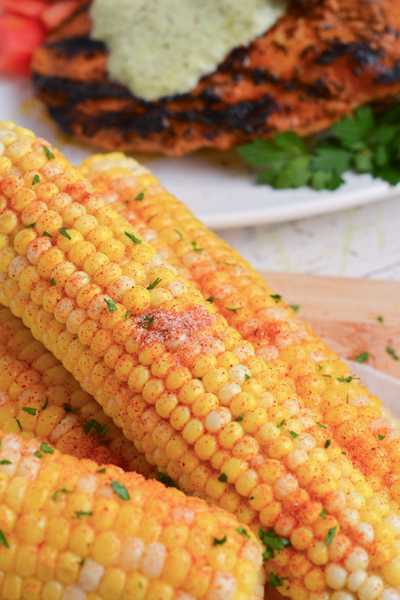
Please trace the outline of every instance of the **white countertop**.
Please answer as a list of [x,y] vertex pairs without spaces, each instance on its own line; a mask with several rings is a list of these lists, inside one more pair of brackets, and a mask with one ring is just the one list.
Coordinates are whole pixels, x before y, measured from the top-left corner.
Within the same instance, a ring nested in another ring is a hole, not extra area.
[[356,208],[321,216],[286,223],[217,231],[218,235],[224,238],[242,254],[256,269],[266,271],[276,271],[395,280],[400,280],[400,197],[391,199]]

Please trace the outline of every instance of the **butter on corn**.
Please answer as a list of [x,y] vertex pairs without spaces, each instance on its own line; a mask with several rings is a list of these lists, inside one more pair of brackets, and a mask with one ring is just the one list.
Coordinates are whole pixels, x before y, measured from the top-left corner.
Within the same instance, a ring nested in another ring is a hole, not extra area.
[[55,156],[36,171],[50,188],[45,202],[31,186],[33,170],[26,170],[24,154],[41,154],[37,140],[18,136],[5,150],[3,188],[4,210],[0,217],[0,231],[5,237],[5,247],[0,253],[0,270],[4,275],[0,299],[31,328],[33,335],[52,351],[99,402],[151,463],[159,466],[186,491],[202,495],[235,514],[259,534],[265,548],[264,563],[270,586],[295,599],[374,600],[399,600],[398,580],[400,527],[395,488],[374,492],[362,473],[342,453],[342,447],[334,440],[322,442],[315,432],[315,414],[300,401],[289,431],[286,426],[291,414],[284,404],[292,399],[294,383],[281,379],[280,363],[268,367],[263,358],[255,357],[253,348],[178,271],[174,265],[166,262],[130,225],[98,197],[56,150],[50,149]]
[[[238,532],[238,523],[234,517],[154,481],[146,481],[136,473],[126,473],[111,464],[100,468],[95,462],[61,454],[46,443],[24,439],[19,435],[0,432],[0,597],[4,600],[192,600],[246,600],[250,598],[262,600],[262,587],[258,583],[261,560],[258,544],[246,528]],[[215,540],[226,540],[221,552],[216,551]]]
[[18,318],[13,316],[9,309],[1,308],[0,313],[0,392],[1,396],[0,417],[0,431],[18,433],[28,439],[35,438],[53,445],[59,450],[79,458],[90,458],[99,464],[108,463],[121,467],[125,470],[138,472],[149,478],[157,476],[155,470],[123,435],[92,397],[81,389],[79,384],[50,352],[46,350],[42,344],[34,339],[31,333]]

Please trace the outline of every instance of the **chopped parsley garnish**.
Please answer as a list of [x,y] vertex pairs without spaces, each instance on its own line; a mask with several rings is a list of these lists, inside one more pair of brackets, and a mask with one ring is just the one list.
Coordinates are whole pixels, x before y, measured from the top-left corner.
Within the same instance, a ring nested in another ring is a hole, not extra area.
[[325,429],[327,428],[327,426],[319,422],[316,422],[317,425]]
[[273,551],[282,551],[286,547],[290,547],[291,545],[290,541],[286,539],[277,537],[273,532],[269,531],[264,532],[260,527],[259,530],[259,537],[262,543],[266,546],[266,550],[263,554],[263,558],[264,562],[275,556]]
[[273,299],[277,301],[281,300],[282,298],[282,296],[278,294],[270,294],[269,296]]
[[285,424],[286,420],[287,419],[283,419],[277,426],[277,428],[280,428]]
[[243,413],[237,417],[238,418],[234,420],[237,422],[239,422],[243,421],[244,416]]
[[151,283],[147,288],[147,290],[151,290],[155,288],[162,280],[161,278],[156,278],[156,280]]
[[44,231],[43,234],[43,236],[52,238],[53,237],[52,234],[48,233],[50,232]]
[[48,398],[46,395],[45,399],[45,403],[41,408],[41,410],[45,410],[47,408],[48,404]]
[[203,251],[203,248],[198,248],[197,246],[197,242],[195,241],[191,241],[192,248],[194,252],[199,252]]
[[140,201],[143,200],[144,196],[144,191],[141,191],[135,198],[136,201]]
[[239,308],[233,308],[225,307],[226,309],[227,310],[235,313],[236,315],[236,313]]
[[88,434],[93,427],[98,434],[100,438],[101,436],[101,432],[105,426],[108,430],[108,426],[100,425],[102,424],[97,421],[98,420],[92,419],[88,421],[82,426],[82,427],[86,434]]
[[153,322],[155,318],[154,316],[146,315],[146,317],[145,315],[140,323],[140,324],[143,328],[148,329]]
[[34,454],[36,457],[41,458],[43,457],[42,453],[40,451],[36,451]]
[[22,431],[22,427],[19,420],[16,418],[16,421],[20,430]]
[[257,335],[258,331],[258,329],[255,329],[253,332],[254,335]]
[[126,320],[128,319],[131,313],[132,312],[128,310],[125,312],[124,319]]
[[6,459],[4,459],[0,461],[0,465],[8,465],[12,464],[12,462]]
[[369,352],[365,351],[359,354],[355,357],[355,361],[359,363],[363,363],[367,361],[370,355]]
[[104,468],[100,469],[99,469],[95,472],[98,473],[106,473],[106,469]]
[[336,379],[340,382],[344,382],[349,383],[354,379],[355,380],[360,378],[353,376],[349,376],[347,377],[339,377]]
[[398,361],[400,360],[399,357],[394,349],[388,346],[387,348],[386,346],[386,351],[394,360]]
[[138,244],[142,244],[142,240],[141,240],[134,235],[130,233],[125,231],[125,235],[135,243]]
[[377,321],[379,321],[381,323],[385,322],[384,321],[384,317],[380,315],[376,317]]
[[108,430],[109,430],[109,426],[107,425],[103,425],[100,430],[98,435],[99,435],[100,438],[105,436]]
[[48,160],[55,159],[55,157],[53,153],[48,147],[43,145],[42,147],[44,148],[45,153]]
[[283,581],[289,579],[285,577],[283,578],[281,578],[272,572],[270,574],[269,588],[272,589],[279,587],[283,585]]
[[213,546],[222,545],[227,541],[227,536],[225,535],[222,539],[213,538]]
[[35,416],[37,412],[37,409],[35,408],[27,407],[23,407],[22,410],[33,416]]
[[207,300],[206,298],[206,301],[212,304],[214,301],[215,300],[211,297],[210,296]]
[[79,565],[77,566],[84,566],[85,562],[86,559],[84,558],[82,559],[80,561],[79,560],[77,564]]
[[117,481],[112,481],[111,486],[114,491],[121,499],[126,501],[131,499],[128,491],[127,488]]
[[325,541],[325,545],[328,546],[330,545],[335,535],[337,530],[337,525],[329,530]]
[[297,438],[299,434],[295,433],[297,432],[291,431],[289,432],[291,436],[293,439]]
[[300,307],[299,305],[289,305],[289,309],[290,307],[293,311],[298,312],[298,311]]
[[68,404],[64,403],[64,409],[66,413],[73,413],[78,411],[79,409],[79,407],[75,409],[72,409]]
[[319,516],[320,516],[324,519],[326,519],[326,509],[324,508],[320,514]]
[[175,229],[175,231],[182,240],[183,236],[183,235],[179,230]]
[[251,495],[250,500],[254,500],[254,498],[256,497],[252,496]]
[[78,519],[81,519],[82,516],[92,516],[93,514],[93,512],[89,511],[75,511],[75,513]]
[[218,481],[225,483],[227,482],[228,478],[226,474],[224,473],[223,473],[218,477]]
[[245,380],[246,382],[250,380],[251,378],[251,376],[247,374],[245,376]]
[[250,535],[244,528],[243,526],[239,526],[236,530],[237,532],[246,536],[246,537],[250,539],[251,536]]
[[0,544],[5,547],[8,548],[9,548],[9,544],[3,531],[1,529],[0,531]]
[[327,439],[325,443],[324,448],[328,449],[327,448],[331,445],[331,440],[329,439]]
[[379,441],[380,439],[381,441],[385,439],[386,436],[384,435],[378,434]]
[[59,233],[69,240],[71,240],[72,239],[70,235],[67,232],[67,230],[70,228],[68,227],[62,227],[58,229]]
[[322,365],[318,364],[319,373],[320,372],[324,369],[323,368]]
[[328,378],[332,378],[332,376],[328,374],[323,374],[321,375]]
[[167,487],[171,487],[173,488],[180,489],[179,488],[172,478],[167,475],[163,473],[159,472],[157,475],[158,481],[162,483]]
[[104,302],[105,302],[108,308],[109,313],[112,313],[117,311],[117,307],[114,301],[110,299],[104,298]]
[[40,447],[41,451],[45,453],[52,454],[54,453],[54,451],[46,442],[42,442]]
[[398,153],[400,138],[400,108],[398,102],[387,110],[374,112],[371,106],[365,106],[356,110],[353,116],[345,116],[321,136],[311,136],[305,140],[292,131],[276,133],[272,140],[257,139],[236,149],[247,163],[259,170],[257,183],[268,184],[277,189],[296,188],[307,185],[317,190],[335,190],[344,183],[343,174],[350,169],[360,174],[369,173],[375,178],[381,178],[393,186],[400,181],[400,159]]
[[36,221],[35,223],[30,223],[32,224],[25,225],[25,228],[32,228],[36,225]]
[[40,182],[40,178],[39,175],[35,174],[32,181],[32,185],[36,185],[37,184]]
[[51,281],[52,285],[56,286],[57,285],[55,279],[53,278],[51,278]]

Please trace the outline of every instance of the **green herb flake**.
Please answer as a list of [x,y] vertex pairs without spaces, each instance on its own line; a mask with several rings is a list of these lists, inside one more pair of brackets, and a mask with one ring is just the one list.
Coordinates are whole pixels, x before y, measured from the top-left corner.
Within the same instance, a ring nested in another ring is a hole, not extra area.
[[207,300],[206,298],[206,301],[212,304],[214,301],[215,300],[211,297],[210,296]]
[[3,531],[1,529],[0,531],[0,544],[5,547],[8,548],[10,547],[5,535]]
[[183,235],[179,230],[175,229],[175,231],[182,240],[183,236]]
[[39,451],[37,451],[33,454],[38,458],[42,458],[43,456],[43,454]]
[[104,468],[100,469],[99,469],[95,472],[98,473],[106,473],[106,469]]
[[141,191],[135,198],[136,201],[142,201],[144,197],[144,191]]
[[157,477],[159,482],[163,483],[166,487],[169,487],[179,489],[178,485],[176,484],[172,478],[164,473],[158,472]]
[[77,566],[84,566],[85,562],[86,559],[84,558],[82,559],[80,561],[79,560],[77,564],[79,565]]
[[23,430],[19,420],[16,418],[16,421],[21,432]]
[[45,453],[52,454],[54,453],[54,451],[46,442],[42,442],[40,447],[41,451]]
[[154,316],[153,316],[148,315],[144,316],[142,320],[139,324],[145,329],[148,329],[152,323],[153,323],[155,318]]
[[251,537],[249,533],[247,531],[243,526],[239,526],[236,530],[239,534],[245,535],[246,537],[250,539]]
[[218,481],[225,483],[228,481],[228,478],[226,474],[224,473],[223,473],[218,477]]
[[319,422],[316,422],[317,425],[325,429],[327,429],[327,426]]
[[298,311],[300,307],[299,305],[289,305],[289,309],[290,307],[294,312],[298,312]]
[[238,418],[234,420],[237,422],[239,422],[243,421],[244,416],[243,413],[237,417]]
[[132,312],[128,310],[125,312],[124,319],[126,320],[128,319],[131,313]]
[[276,301],[278,301],[282,299],[282,296],[278,294],[274,294],[272,295],[270,294],[269,296]]
[[75,513],[77,517],[79,520],[84,516],[92,516],[93,514],[93,512],[89,511],[75,511]]
[[65,488],[60,488],[62,489],[59,489],[54,493],[52,497],[54,501],[56,501],[59,494],[62,493],[73,493],[73,491],[71,491]]
[[39,183],[40,182],[40,178],[38,174],[35,174],[32,181],[32,185],[35,185]]
[[256,335],[257,335],[258,331],[258,329],[254,329],[253,334]]
[[350,383],[352,380],[356,380],[360,378],[353,376],[349,376],[347,377],[339,377],[336,379],[340,382]]
[[324,508],[320,514],[319,516],[320,516],[324,519],[326,519],[326,509]]
[[44,231],[43,234],[43,236],[52,238],[53,237],[52,234],[48,233],[50,232]]
[[365,351],[359,354],[355,357],[355,361],[359,363],[365,363],[368,359],[370,355],[369,352]]
[[398,355],[394,349],[388,346],[386,349],[387,354],[389,354],[394,360],[398,361],[400,360]]
[[48,398],[46,395],[45,400],[45,402],[43,406],[42,406],[40,410],[45,410],[47,408],[48,404]]
[[381,441],[385,439],[386,436],[384,435],[378,434],[379,441],[380,439]]
[[62,227],[58,229],[59,233],[67,239],[70,240],[72,239],[70,235],[69,235],[67,231],[68,231],[69,227]]
[[109,430],[109,426],[107,425],[103,425],[100,430],[99,432],[99,436],[100,438],[105,436],[108,430]]
[[121,499],[126,501],[131,499],[128,491],[127,488],[117,481],[112,481],[111,486],[113,490]]
[[225,307],[226,309],[227,310],[235,313],[236,314],[239,309],[240,308],[233,308]]
[[141,240],[134,235],[130,233],[125,231],[125,235],[135,243],[138,244],[142,244],[142,240]]
[[328,546],[330,545],[335,535],[337,530],[337,525],[329,530],[325,541],[325,545]]
[[270,575],[269,588],[272,589],[279,587],[281,587],[283,585],[283,581],[287,580],[289,578],[283,577],[285,578],[279,578],[275,573],[271,572]]
[[332,378],[332,376],[328,374],[322,374],[322,376],[328,378]]
[[12,462],[6,459],[4,459],[0,461],[0,465],[8,465],[12,464]]
[[151,283],[147,288],[147,290],[151,290],[155,288],[160,282],[161,284],[162,279],[160,278],[156,278],[156,280]]
[[191,241],[192,249],[195,252],[201,252],[205,249],[201,248],[198,248],[197,246],[197,242],[195,241]]
[[221,539],[213,538],[213,546],[221,545],[225,544],[227,540],[227,536],[226,535]]
[[285,424],[286,420],[287,419],[283,419],[277,426],[277,428],[280,428]]
[[23,407],[22,410],[33,416],[36,416],[37,412],[37,410],[36,408],[28,407]]
[[105,302],[108,308],[109,313],[112,313],[117,311],[117,307],[115,302],[114,301],[110,299],[104,298],[104,302]]
[[381,323],[385,322],[384,321],[384,317],[380,315],[376,317],[377,321]]
[[289,432],[291,436],[293,439],[297,438],[299,434],[295,433],[297,432],[291,431]]
[[246,374],[245,377],[245,382],[249,381],[251,379],[251,375]]
[[25,225],[25,228],[29,228],[27,229],[35,227],[36,223],[36,222],[34,223],[30,223],[32,224]]
[[55,159],[55,157],[53,153],[47,146],[43,145],[42,146],[45,152],[46,156],[48,160]]
[[331,440],[329,439],[327,439],[325,443],[324,448],[327,449],[331,444]]
[[57,285],[55,279],[53,278],[51,278],[51,281],[52,285],[56,286]]

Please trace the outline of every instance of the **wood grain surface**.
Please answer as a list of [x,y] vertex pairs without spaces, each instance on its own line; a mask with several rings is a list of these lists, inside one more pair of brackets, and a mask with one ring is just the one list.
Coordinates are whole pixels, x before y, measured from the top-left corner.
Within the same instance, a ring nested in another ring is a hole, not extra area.
[[[387,351],[388,347],[394,349],[400,357],[400,282],[318,276],[299,274],[286,274],[271,272],[261,274],[276,291],[283,296],[285,303],[299,305],[298,316],[310,323],[313,328],[337,353],[346,358],[353,359],[362,352],[369,352],[370,356],[366,363],[380,370],[400,379],[400,360],[396,361]],[[383,318],[383,324],[377,320],[378,315]]]

